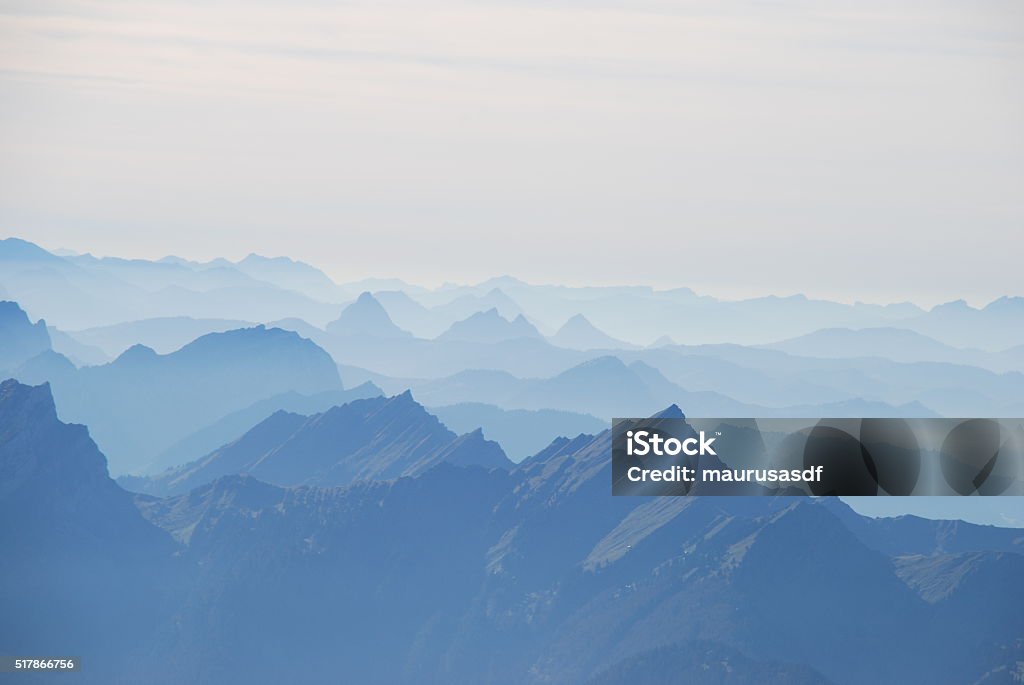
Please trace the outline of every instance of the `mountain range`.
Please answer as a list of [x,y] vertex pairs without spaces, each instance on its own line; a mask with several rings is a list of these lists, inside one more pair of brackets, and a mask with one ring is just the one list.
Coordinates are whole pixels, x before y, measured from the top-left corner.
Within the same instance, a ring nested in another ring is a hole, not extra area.
[[541,339],[542,337],[538,330],[521,314],[510,320],[503,317],[495,307],[485,311],[474,313],[464,320],[458,321],[437,338],[441,341],[455,341],[479,343],[493,343],[524,338]]
[[974,366],[998,372],[1015,371],[1024,371],[1024,345],[996,352],[954,347],[912,330],[896,328],[876,328],[855,330],[838,328],[821,330],[799,337],[764,346],[768,349],[779,350],[795,356],[830,358],[845,358],[872,357],[907,363],[934,362]]
[[111,460],[113,469],[118,472],[141,470],[178,441],[230,413],[244,409],[256,401],[291,391],[303,394],[342,390],[336,365],[326,352],[293,332],[256,327],[206,335],[165,356],[143,345],[134,345],[108,364],[78,368],[60,354],[48,349],[12,370],[7,374],[29,383],[50,382],[63,419],[88,424],[94,436]]
[[89,255],[58,256],[26,241],[15,238],[0,239],[0,284],[9,298],[18,301],[29,313],[44,312],[49,323],[65,330],[84,329],[150,318],[182,316],[260,321],[295,316],[325,323],[335,307],[309,296],[251,276],[225,259],[203,264],[175,258],[157,261],[99,258]]
[[[589,414],[606,420],[637,414],[650,414],[669,404],[678,402],[692,408],[694,415],[731,417],[754,416],[935,416],[934,412],[919,404],[892,405],[885,402],[824,396],[828,401],[780,406],[768,406],[738,401],[713,390],[690,390],[672,382],[658,369],[638,359],[628,363],[617,356],[606,355],[593,358],[550,378],[522,379],[505,372],[489,370],[469,370],[436,380],[405,380],[398,384],[409,386],[427,405],[436,406],[465,403],[489,403],[507,410],[532,410],[551,409]],[[697,364],[713,370],[713,362],[698,360]],[[741,368],[737,373],[750,381]],[[775,396],[773,403],[778,405],[780,398]]]
[[396,325],[422,338],[434,338],[458,321],[493,308],[508,321],[524,314],[545,335],[578,315],[609,337],[639,346],[665,336],[687,345],[725,343],[761,346],[831,328],[863,329],[894,328],[916,332],[952,347],[998,353],[1024,344],[1024,297],[1002,297],[978,308],[959,300],[924,309],[910,303],[875,304],[830,302],[799,295],[723,300],[681,288],[658,290],[643,286],[576,287],[530,284],[506,275],[473,285],[446,285],[430,290],[387,278],[339,285],[313,266],[285,258],[251,255],[234,263],[223,258],[201,263],[175,257],[153,261],[84,255],[58,255],[16,237],[0,241],[0,292],[21,304],[34,318],[45,317],[50,324],[68,332],[145,319],[181,316],[263,322],[296,317],[320,327],[337,318],[340,307],[364,291],[377,292]]
[[[661,684],[669,673],[694,669],[693,682],[875,683],[880,682],[1012,682],[1024,655],[1021,531],[914,519],[865,520],[830,498],[615,498],[608,496],[610,433],[564,440],[510,470],[440,463],[396,480],[356,482],[340,488],[274,486],[247,475],[227,475],[175,497],[134,496],[114,484],[85,428],[59,422],[48,389],[7,381],[0,385],[0,522],[0,598],[5,608],[0,641],[16,653],[44,653],[56,642],[82,659],[81,682],[335,682],[342,672],[347,681],[392,683]],[[383,422],[398,440],[403,426]],[[391,398],[392,409],[410,400]]]
[[185,316],[146,319],[82,330],[64,332],[71,338],[81,344],[97,348],[111,359],[115,358],[134,345],[142,345],[148,347],[161,354],[166,354],[174,351],[204,335],[254,326],[252,322],[227,319],[197,319]]

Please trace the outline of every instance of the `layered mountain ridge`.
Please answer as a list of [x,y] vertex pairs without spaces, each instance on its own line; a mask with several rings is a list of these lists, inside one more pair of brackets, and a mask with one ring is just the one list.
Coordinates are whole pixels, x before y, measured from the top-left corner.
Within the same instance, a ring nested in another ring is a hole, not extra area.
[[[1009,607],[1021,606],[1019,532],[959,524],[957,552],[940,551],[939,522],[909,522],[933,527],[931,548],[917,532],[913,557],[878,550],[900,545],[902,520],[891,519],[883,539],[872,524],[852,532],[858,517],[836,501],[795,498],[610,498],[609,433],[562,440],[511,471],[436,463],[414,475],[335,488],[273,486],[246,475],[227,475],[175,497],[130,496],[110,481],[85,429],[58,423],[46,386],[31,388],[9,381],[0,386],[0,472],[25,474],[0,491],[0,537],[22,553],[0,558],[0,585],[10,621],[0,622],[5,643],[31,653],[59,634],[95,667],[81,674],[83,682],[145,679],[151,682],[329,680],[343,662],[346,677],[365,682],[597,683],[661,682],[636,678],[647,669],[703,661],[694,653],[718,655],[748,677],[766,682],[779,673],[791,675],[782,683],[969,682],[1011,669],[1020,658],[1024,619]],[[57,536],[77,543],[63,547],[59,561],[25,547]],[[280,413],[265,428],[282,436],[311,419]],[[60,588],[81,590],[72,616]],[[383,417],[409,400],[398,397],[377,408]],[[41,599],[29,591],[42,577],[51,594]],[[875,626],[871,631],[837,629],[836,614],[844,624]]]
[[143,469],[168,447],[212,422],[257,401],[291,391],[309,395],[343,388],[337,368],[330,356],[315,344],[289,331],[260,326],[208,334],[165,356],[143,345],[134,345],[109,364],[77,368],[63,356],[48,349],[12,371],[13,376],[26,383],[50,382],[62,418],[89,425],[95,439],[104,447],[116,473]]
[[511,469],[513,465],[497,443],[485,439],[480,429],[457,437],[406,393],[397,396],[360,399],[309,416],[283,411],[276,412],[234,441],[197,460],[148,479],[131,479],[123,482],[148,493],[164,495],[182,493],[226,475],[249,475],[269,483],[285,486],[303,485],[338,486],[365,480],[384,480],[417,475],[442,462],[465,466]]

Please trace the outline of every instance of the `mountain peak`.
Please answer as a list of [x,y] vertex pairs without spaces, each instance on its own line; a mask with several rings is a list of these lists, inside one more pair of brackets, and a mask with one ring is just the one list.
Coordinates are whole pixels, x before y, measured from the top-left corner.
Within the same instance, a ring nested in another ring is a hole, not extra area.
[[482,434],[460,439],[405,392],[396,396],[359,399],[307,416],[283,412],[273,414],[240,437],[203,457],[153,480],[148,491],[156,493],[183,492],[224,475],[246,473],[266,482],[284,486],[301,485],[339,486],[362,480],[386,480],[422,473],[450,456],[454,463],[493,466],[501,465],[499,446],[483,439]]
[[[45,382],[35,386],[22,384],[13,378],[0,382],[0,425],[7,426],[22,425],[26,417],[43,423],[54,422],[58,420],[51,390],[49,383]],[[19,420],[14,416],[23,417]]]
[[151,360],[159,356],[157,352],[148,346],[141,344],[134,344],[118,356],[114,363],[125,364]]
[[0,301],[0,340],[4,341],[0,347],[0,371],[9,370],[51,348],[51,341],[45,322],[41,319],[33,325],[26,312],[14,301]]
[[524,315],[520,313],[511,322],[518,325],[524,325],[522,324],[528,325],[532,327],[532,325]]
[[615,349],[632,347],[632,345],[616,339],[608,335],[596,327],[582,313],[577,313],[567,320],[551,339],[552,343],[561,347],[580,350],[603,349]]
[[665,409],[653,415],[651,418],[656,419],[685,419],[685,415],[677,404],[674,403]]
[[984,307],[984,311],[995,312],[1017,313],[1024,312],[1024,297],[1008,296],[1004,296],[994,300]]
[[300,263],[286,256],[269,257],[255,253],[251,253],[239,262],[239,264],[260,263],[274,263],[286,265],[294,265]]
[[529,286],[526,282],[514,277],[510,275],[501,275],[503,276],[493,277],[479,284],[479,287],[485,287],[489,285],[493,285],[495,290],[501,287],[518,287]]
[[958,299],[956,300],[936,305],[931,311],[932,313],[945,312],[962,312],[971,311],[974,309],[963,299]]
[[387,338],[392,339],[412,337],[410,333],[398,327],[392,320],[385,309],[369,291],[364,291],[358,297],[356,301],[346,307],[341,313],[338,319],[327,325],[326,330],[332,334],[350,337]]
[[19,238],[12,237],[0,240],[0,261],[7,260],[16,261],[43,261],[60,262],[64,260],[35,244]]
[[510,321],[502,316],[496,307],[492,307],[486,310],[477,312],[462,320],[456,322],[437,339],[444,340],[487,343],[524,338],[540,339],[542,337],[537,329],[521,313]]
[[407,389],[401,393],[394,396],[390,399],[400,403],[405,403],[418,404],[415,400],[410,389]]
[[497,442],[487,440],[484,436],[482,428],[476,429],[457,438],[449,445],[438,453],[438,458],[442,461],[460,466],[481,466],[488,469],[497,468],[511,470],[514,466]]

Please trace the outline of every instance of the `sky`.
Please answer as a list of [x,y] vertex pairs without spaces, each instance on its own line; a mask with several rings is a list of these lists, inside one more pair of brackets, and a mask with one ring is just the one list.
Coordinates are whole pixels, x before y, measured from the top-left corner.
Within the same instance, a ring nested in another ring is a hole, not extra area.
[[742,2],[633,0],[288,2],[200,0],[0,0],[0,237],[19,236],[47,247],[133,257],[286,255],[318,265],[340,282],[381,275],[430,285],[510,274],[535,282],[685,286],[724,297],[800,293],[842,300],[938,302],[961,298],[978,305],[1002,295],[1024,295],[1019,265],[1024,229],[1024,4],[1013,1],[869,0]]

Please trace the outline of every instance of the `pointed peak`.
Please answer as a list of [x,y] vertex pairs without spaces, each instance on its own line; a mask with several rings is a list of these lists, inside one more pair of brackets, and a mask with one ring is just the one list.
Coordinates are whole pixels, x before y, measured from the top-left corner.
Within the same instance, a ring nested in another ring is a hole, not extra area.
[[459,436],[440,452],[441,459],[448,463],[460,466],[481,466],[485,468],[501,468],[509,471],[513,465],[498,442],[485,439],[482,428],[477,428],[470,432]]
[[10,417],[16,415],[29,415],[48,420],[58,421],[50,384],[46,382],[35,386],[22,384],[13,378],[0,382],[0,417],[9,417],[3,422],[7,425],[15,425]]
[[393,321],[387,311],[374,296],[370,291],[363,291],[354,302],[346,306],[342,311],[338,319],[328,324],[326,328],[328,332],[349,336],[367,336],[373,338],[407,338],[412,337],[410,333],[398,327]]
[[685,419],[685,415],[681,409],[677,404],[674,403],[665,409],[653,415],[651,418],[658,419]]
[[52,261],[56,262],[63,261],[62,258],[55,255],[35,244],[16,237],[11,237],[4,239],[0,239],[0,259],[32,261]]
[[558,330],[556,335],[582,334],[589,335],[597,335],[604,336],[603,332],[599,331],[583,314],[577,313],[568,319]]
[[448,330],[441,334],[438,339],[477,342],[497,342],[519,338],[537,338],[541,337],[535,326],[524,316],[520,314],[510,321],[502,316],[496,306],[485,310],[474,313],[465,319],[453,323]]

